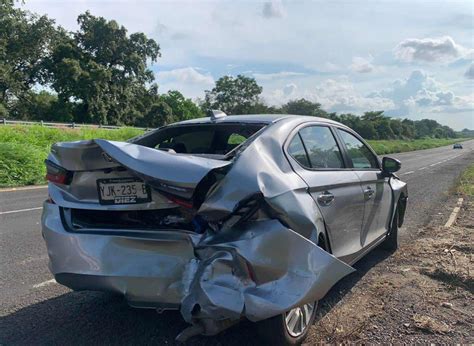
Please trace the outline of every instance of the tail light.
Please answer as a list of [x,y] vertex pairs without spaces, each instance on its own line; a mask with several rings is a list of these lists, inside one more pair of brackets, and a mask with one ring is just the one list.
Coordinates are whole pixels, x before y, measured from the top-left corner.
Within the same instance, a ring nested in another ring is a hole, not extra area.
[[69,171],[62,167],[56,164],[49,160],[45,160],[47,174],[46,175],[46,179],[51,182],[59,184],[69,185],[70,184],[72,180],[73,172]]

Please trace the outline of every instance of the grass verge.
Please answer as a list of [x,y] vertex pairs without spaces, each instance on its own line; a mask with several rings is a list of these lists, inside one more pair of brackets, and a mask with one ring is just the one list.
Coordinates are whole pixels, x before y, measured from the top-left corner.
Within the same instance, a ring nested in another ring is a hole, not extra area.
[[382,155],[393,153],[405,152],[419,150],[427,149],[449,145],[467,140],[469,140],[468,138],[446,139],[439,139],[429,138],[427,139],[405,140],[369,140],[368,142],[377,153],[377,154]]
[[458,193],[464,195],[472,197],[474,197],[474,164],[471,164],[461,175],[458,182],[457,189]]
[[57,142],[74,141],[88,139],[99,138],[111,140],[123,141],[142,133],[142,130],[131,128],[125,128],[114,130],[94,129],[49,128],[38,126],[0,126],[0,187],[7,187],[40,184],[45,183],[45,172],[44,161],[48,155],[52,144]]

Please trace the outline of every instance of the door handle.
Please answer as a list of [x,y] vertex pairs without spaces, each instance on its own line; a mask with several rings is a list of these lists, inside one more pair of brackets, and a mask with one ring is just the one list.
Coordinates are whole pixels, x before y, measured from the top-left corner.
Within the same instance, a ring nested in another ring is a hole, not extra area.
[[327,206],[331,204],[335,198],[335,196],[331,193],[327,191],[325,191],[317,197],[317,200],[319,204],[323,206]]
[[366,200],[367,200],[371,199],[375,192],[369,185],[364,191],[364,196]]

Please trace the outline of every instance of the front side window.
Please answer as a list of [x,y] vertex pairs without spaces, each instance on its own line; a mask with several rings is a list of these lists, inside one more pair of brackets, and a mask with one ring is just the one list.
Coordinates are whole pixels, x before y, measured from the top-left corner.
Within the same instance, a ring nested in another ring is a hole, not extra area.
[[299,136],[295,136],[290,146],[291,147],[296,138],[300,136],[300,142],[302,139],[302,146],[306,159],[307,164],[304,164],[303,153],[298,145],[298,152],[301,158],[297,159],[295,155],[290,152],[291,155],[304,166],[316,169],[334,169],[343,168],[344,166],[341,153],[334,137],[330,129],[324,126],[310,126],[304,128],[299,131]]
[[352,162],[354,168],[363,169],[379,169],[378,161],[376,157],[365,144],[358,139],[358,138],[346,131],[338,129],[338,132],[347,149],[348,155]]

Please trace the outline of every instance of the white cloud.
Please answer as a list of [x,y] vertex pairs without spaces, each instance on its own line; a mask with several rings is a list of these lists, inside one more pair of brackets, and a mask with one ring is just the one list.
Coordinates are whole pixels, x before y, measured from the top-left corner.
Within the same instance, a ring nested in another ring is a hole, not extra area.
[[411,72],[410,76],[404,80],[397,80],[392,83],[391,87],[369,95],[372,97],[386,97],[392,99],[397,105],[403,104],[405,101],[421,92],[435,92],[440,91],[439,83],[425,72],[420,70],[416,70]]
[[210,90],[214,85],[214,80],[211,75],[200,72],[199,69],[191,67],[186,67],[165,71],[156,72],[156,81],[159,86],[160,94],[170,90],[178,90],[183,93],[186,97],[195,98],[200,98],[204,95],[204,90]]
[[352,71],[360,73],[369,73],[373,71],[374,70],[374,66],[372,65],[373,57],[369,55],[369,58],[357,57],[353,57],[351,66],[350,67]]
[[290,83],[284,86],[283,91],[284,95],[289,96],[287,97],[294,95],[297,89],[297,88],[296,84],[292,83]]
[[347,80],[340,80],[328,79],[312,91],[312,99],[317,102],[321,103],[324,107],[330,111],[343,112],[359,112],[371,110],[379,110],[390,109],[394,107],[394,103],[389,99],[381,96],[379,97],[366,97],[360,94],[355,90],[354,85]]
[[446,114],[465,112],[473,112],[474,108],[474,94],[463,96],[456,95],[453,91],[423,71],[414,70],[407,79],[395,81],[390,88],[382,90],[368,96],[377,98],[382,97],[391,99],[396,106],[387,112],[388,115],[399,116],[406,116],[423,114],[438,113]]
[[465,77],[469,79],[474,79],[474,63],[471,63],[470,67],[467,70],[464,74]]
[[410,105],[423,107],[446,106],[452,106],[455,100],[455,96],[453,92],[449,91],[437,91],[435,92],[424,89],[417,91],[416,94],[405,101],[405,104]]
[[275,0],[273,1],[265,2],[263,5],[262,12],[262,16],[265,18],[280,18],[285,16],[286,14],[281,1]]
[[157,82],[164,81],[177,81],[185,83],[189,83],[207,85],[214,85],[214,80],[212,76],[200,73],[195,68],[191,67],[184,67],[186,68],[181,68],[168,71],[162,71],[157,73]]
[[321,104],[323,109],[330,111],[341,112],[354,112],[358,113],[369,110],[379,110],[390,109],[394,107],[394,103],[389,99],[381,96],[377,97],[366,97],[360,94],[355,90],[354,85],[344,78],[339,80],[332,79],[328,79],[321,82],[315,87],[300,90],[296,85],[292,86],[288,85],[281,89],[276,89],[264,97],[271,104],[280,105],[292,99],[303,98],[307,99],[313,102],[317,102]]
[[449,36],[445,36],[437,38],[428,38],[420,39],[412,38],[401,41],[394,50],[395,56],[400,60],[408,62],[416,61],[435,62],[446,62],[453,61],[461,57],[464,57],[472,55],[472,49],[468,49],[458,44]]
[[328,73],[338,72],[342,70],[341,66],[338,65],[330,62],[327,62],[322,65],[322,69],[320,66],[315,67],[318,69],[322,72],[330,72]]
[[271,80],[282,79],[286,78],[303,76],[306,74],[304,73],[299,72],[283,71],[279,71],[281,72],[271,73],[252,73],[253,77],[259,80]]

